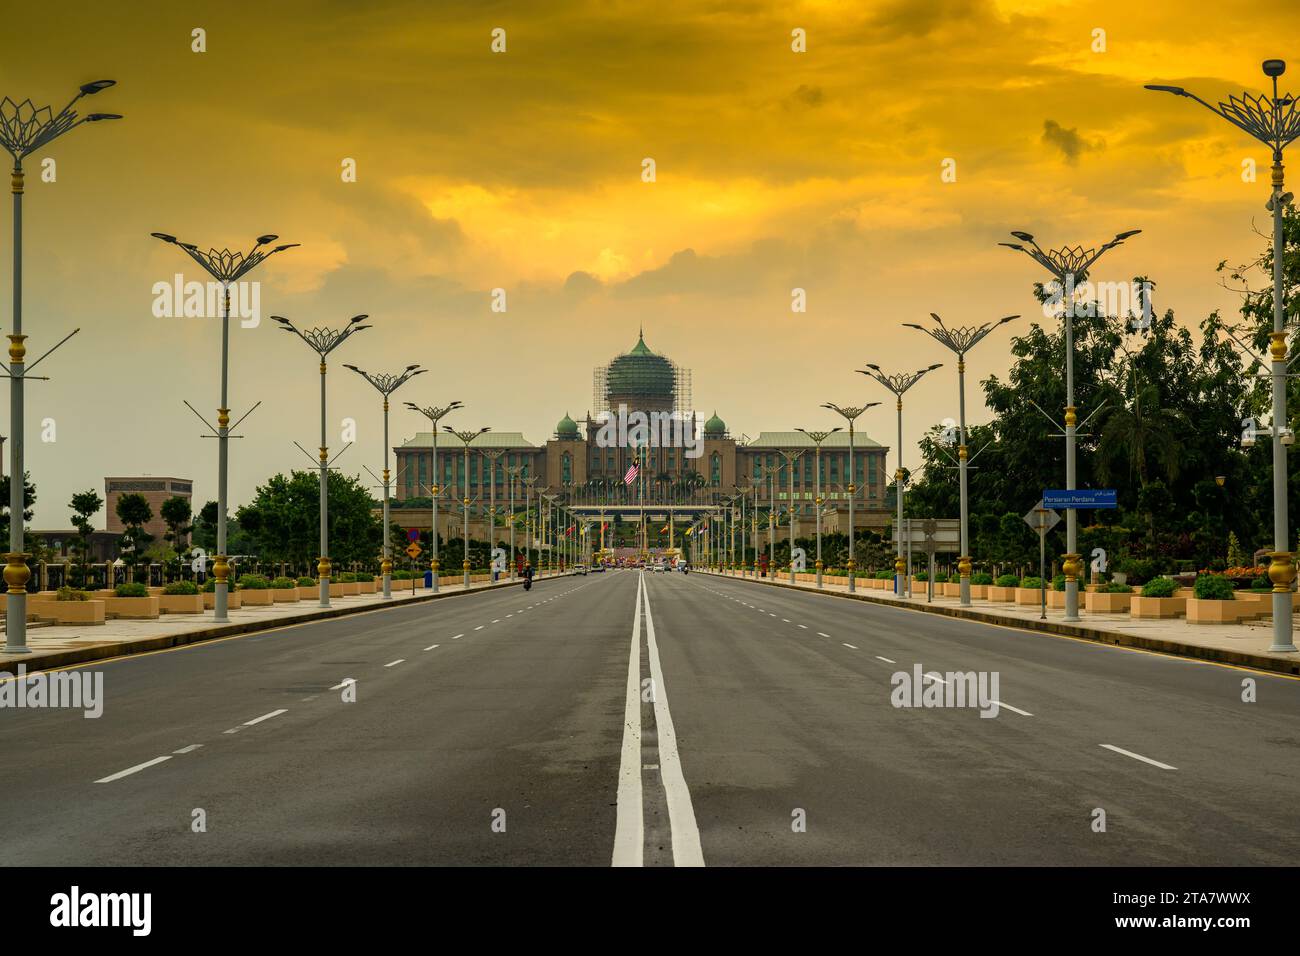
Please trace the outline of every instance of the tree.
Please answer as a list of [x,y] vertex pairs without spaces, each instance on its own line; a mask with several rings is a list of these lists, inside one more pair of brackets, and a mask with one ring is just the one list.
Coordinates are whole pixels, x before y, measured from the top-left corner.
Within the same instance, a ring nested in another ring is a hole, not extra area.
[[85,586],[88,580],[88,571],[91,546],[91,536],[95,530],[91,520],[104,505],[104,501],[93,488],[73,495],[69,503],[69,507],[73,514],[73,524],[78,533],[75,539],[75,545],[80,561],[80,579],[77,583],[81,586]]
[[[7,549],[10,525],[9,520],[10,484],[10,476],[0,476],[0,535]],[[23,518],[24,524],[31,521],[33,516],[33,506],[36,500],[35,486],[30,480],[30,473],[24,473],[24,505]]]
[[168,529],[164,537],[171,555],[163,555],[165,563],[172,563],[183,554],[186,546],[185,538],[192,530],[190,523],[192,512],[189,500],[181,496],[172,496],[164,501],[160,508],[160,515]]
[[[291,563],[300,568],[313,566],[319,554],[319,479],[315,473],[295,470],[287,477],[279,473],[257,488],[253,500],[235,512],[240,528],[246,532],[251,549],[262,561]],[[374,560],[382,549],[382,522],[372,514],[378,505],[357,478],[330,471],[328,478],[329,509],[328,524],[331,558],[338,564]]]
[[135,567],[146,563],[149,559],[146,553],[154,539],[153,535],[144,530],[144,526],[153,519],[153,512],[146,498],[138,493],[128,493],[120,496],[115,507],[116,514],[126,528],[118,541],[120,555],[128,567],[128,580],[133,581]]

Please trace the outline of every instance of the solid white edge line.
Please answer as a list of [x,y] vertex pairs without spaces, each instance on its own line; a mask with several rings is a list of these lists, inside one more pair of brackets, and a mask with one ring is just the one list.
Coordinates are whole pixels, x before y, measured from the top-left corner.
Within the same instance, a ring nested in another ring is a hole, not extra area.
[[106,777],[93,781],[96,783],[107,783],[112,782],[168,760],[172,759],[171,755],[165,755],[153,759]]
[[630,645],[625,704],[624,727],[617,792],[616,830],[611,865],[619,867],[638,867],[643,865],[644,826],[641,769],[641,731],[639,685],[640,632],[641,626],[641,592],[644,583],[639,578]]
[[384,665],[385,668],[391,667],[401,663],[405,662],[405,659],[398,659]]
[[675,866],[705,866],[698,827],[689,790],[685,780],[666,692],[666,688],[658,651],[652,613],[647,590],[644,596],[650,670],[654,685],[654,708],[660,760],[660,773],[664,788],[669,815],[674,862]]
[[253,719],[244,723],[243,726],[252,726],[266,720],[270,719],[286,712],[287,712],[287,709],[278,709],[276,710]]
[[1101,744],[1100,746],[1104,748],[1165,770],[1176,770],[1176,767],[1169,765],[1110,744]]

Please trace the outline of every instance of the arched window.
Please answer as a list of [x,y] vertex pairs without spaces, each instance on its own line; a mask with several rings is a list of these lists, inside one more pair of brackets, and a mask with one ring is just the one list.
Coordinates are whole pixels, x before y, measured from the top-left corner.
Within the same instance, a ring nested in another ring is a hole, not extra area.
[[721,484],[721,457],[716,451],[711,457],[711,483],[716,486]]
[[567,451],[562,457],[562,482],[567,484],[571,482],[571,456]]

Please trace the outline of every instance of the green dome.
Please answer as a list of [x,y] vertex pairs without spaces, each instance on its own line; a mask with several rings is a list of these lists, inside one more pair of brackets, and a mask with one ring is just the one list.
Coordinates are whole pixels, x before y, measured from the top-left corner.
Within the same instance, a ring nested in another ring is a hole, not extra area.
[[579,428],[576,422],[567,413],[559,422],[556,427],[556,431],[557,437],[564,439],[571,438],[575,439],[579,437]]
[[638,342],[630,351],[616,358],[609,366],[607,372],[607,395],[614,398],[643,398],[656,400],[671,404],[675,396],[676,374],[672,363],[665,358],[652,352],[645,343],[643,337],[639,337]]
[[723,437],[726,433],[727,429],[724,421],[718,417],[715,411],[708,421],[704,424],[704,433],[706,437]]

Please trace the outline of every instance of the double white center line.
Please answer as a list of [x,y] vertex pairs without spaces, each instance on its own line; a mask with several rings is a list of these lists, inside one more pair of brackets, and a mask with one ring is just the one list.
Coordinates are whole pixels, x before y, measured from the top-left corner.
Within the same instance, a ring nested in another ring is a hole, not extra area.
[[[617,795],[616,831],[612,860],[613,866],[642,866],[644,857],[645,830],[642,774],[658,772],[667,804],[673,861],[675,866],[704,866],[698,827],[688,787],[685,780],[668,701],[656,639],[654,624],[644,577],[639,577],[630,648],[625,707],[625,722]],[[653,698],[653,709],[658,751],[658,766],[647,768],[642,761],[640,638],[643,606],[645,615],[647,648]]]

